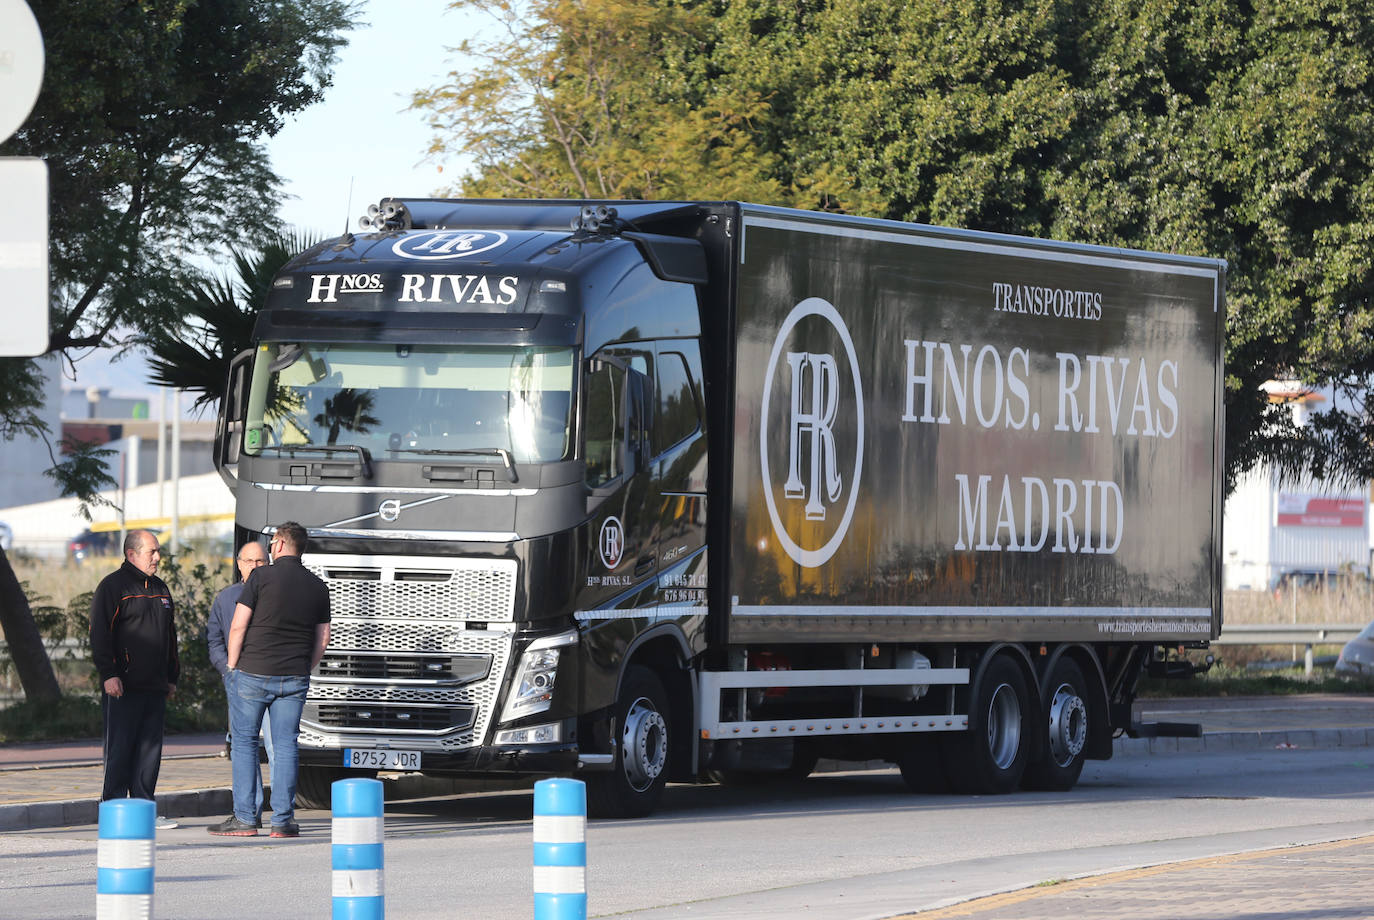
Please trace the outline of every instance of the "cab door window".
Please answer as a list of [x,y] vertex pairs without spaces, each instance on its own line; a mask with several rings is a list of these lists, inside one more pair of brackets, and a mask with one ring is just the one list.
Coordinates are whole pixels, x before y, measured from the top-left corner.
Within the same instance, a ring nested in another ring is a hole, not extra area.
[[584,414],[586,480],[588,487],[597,488],[621,476],[623,472],[624,434],[624,410],[627,370],[620,362],[606,357],[594,359],[590,362],[586,380]]
[[617,349],[600,352],[588,362],[584,416],[586,480],[588,486],[595,489],[605,485],[628,473],[633,474],[642,470],[649,460],[652,450],[650,442],[653,416],[653,390],[649,357],[641,352]]

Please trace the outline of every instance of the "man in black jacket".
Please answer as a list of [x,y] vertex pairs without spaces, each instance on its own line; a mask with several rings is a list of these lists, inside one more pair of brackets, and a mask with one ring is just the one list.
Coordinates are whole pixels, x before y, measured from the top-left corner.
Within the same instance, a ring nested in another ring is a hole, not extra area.
[[[161,762],[166,699],[173,693],[180,674],[173,602],[166,584],[155,575],[162,553],[156,536],[145,530],[130,531],[124,542],[125,563],[101,581],[93,597],[90,618],[91,654],[103,686],[105,773],[102,800],[129,797],[153,800]],[[176,825],[159,818],[159,827]]]

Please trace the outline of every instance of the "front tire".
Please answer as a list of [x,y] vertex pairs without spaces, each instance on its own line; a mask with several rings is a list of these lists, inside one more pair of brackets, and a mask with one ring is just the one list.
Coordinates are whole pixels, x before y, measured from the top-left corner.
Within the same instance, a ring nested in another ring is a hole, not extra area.
[[627,670],[616,703],[615,722],[618,732],[614,767],[608,772],[590,774],[587,779],[588,809],[593,817],[643,817],[652,813],[666,785],[669,750],[670,727],[666,693],[657,675],[647,668],[635,665]]
[[1052,668],[1046,691],[1042,727],[1048,733],[1043,756],[1028,766],[1024,782],[1026,789],[1049,791],[1068,791],[1078,780],[1085,763],[1089,720],[1085,680],[1081,668],[1072,659],[1062,658]]
[[332,784],[336,781],[349,778],[375,778],[378,773],[374,770],[356,770],[343,768],[300,764],[298,768],[296,800],[296,807],[304,809],[321,810],[332,810]]
[[1029,702],[1030,698],[1023,672],[1009,657],[1002,655],[991,660],[970,694],[968,731],[945,738],[947,775],[954,790],[966,794],[1007,794],[1018,788],[1025,772],[1028,758],[1027,727],[1034,724]]

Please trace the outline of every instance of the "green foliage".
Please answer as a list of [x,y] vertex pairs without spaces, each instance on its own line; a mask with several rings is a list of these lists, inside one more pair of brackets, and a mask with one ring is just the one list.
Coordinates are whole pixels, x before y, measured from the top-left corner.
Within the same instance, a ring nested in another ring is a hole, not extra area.
[[413,106],[427,113],[437,136],[431,150],[458,152],[478,162],[478,175],[461,183],[465,193],[492,196],[622,198],[742,197],[757,200],[788,200],[790,192],[776,177],[782,168],[777,153],[756,144],[754,121],[768,109],[765,99],[751,92],[722,93],[702,75],[699,49],[709,46],[714,25],[708,14],[691,4],[632,0],[500,0],[494,3],[458,0],[451,8],[481,10],[495,18],[496,39],[465,42],[454,50],[476,62],[469,71],[451,73],[446,84],[414,93]]
[[67,695],[49,703],[27,700],[15,703],[0,710],[0,743],[79,740],[97,738],[102,735],[102,715],[100,702],[92,696]]
[[215,595],[230,582],[231,572],[228,564],[218,561],[211,567],[202,562],[187,565],[178,557],[165,562],[159,573],[170,589],[175,605],[181,675],[175,693],[168,703],[167,728],[173,732],[223,728],[226,723],[227,704],[221,677],[210,662],[207,639],[209,614]]
[[[34,715],[44,704],[20,703],[0,710],[0,741],[54,740],[100,736],[99,679],[89,660],[89,617],[93,591],[74,596],[64,608],[50,604],[47,597],[31,592],[26,581],[22,585],[49,656],[65,675],[80,675],[66,685],[66,693],[59,701],[50,724]],[[228,584],[231,573],[229,564],[224,561],[184,563],[181,559],[167,557],[159,572],[171,591],[175,605],[181,675],[175,693],[168,702],[165,727],[169,732],[217,730],[225,727],[227,707],[220,673],[210,663],[206,636],[210,608],[217,592]],[[0,673],[8,673],[13,666],[0,648]]]
[[1278,672],[1256,673],[1241,669],[1216,666],[1209,673],[1189,679],[1141,679],[1138,689],[1140,698],[1183,697],[1231,697],[1309,694],[1313,693],[1367,695],[1374,691],[1374,679],[1338,676],[1328,671],[1316,671],[1308,678],[1300,667]]
[[[1242,6],[1217,0],[1112,0],[1095,5],[1067,0],[802,0],[507,0],[493,7],[505,31],[496,43],[461,45],[473,66],[413,98],[436,130],[432,149],[470,153],[478,169],[458,190],[471,195],[741,198],[952,226],[1228,259],[1225,445],[1228,491],[1239,475],[1266,459],[1284,471],[1351,480],[1373,479],[1374,271],[1368,255],[1374,239],[1374,5],[1368,0],[1337,0],[1316,5],[1290,0]],[[1356,414],[1324,413],[1300,429],[1259,387],[1274,378],[1339,389]]]
[[[130,334],[174,325],[189,278],[187,254],[212,253],[274,226],[279,180],[270,168],[261,139],[278,131],[288,117],[320,98],[355,11],[347,0],[149,0],[34,0],[30,3],[45,40],[45,81],[33,114],[11,140],[0,146],[0,154],[43,157],[49,167],[51,316],[50,352],[128,343]],[[0,426],[21,424],[36,392],[0,397]],[[0,377],[37,378],[32,361],[0,369]]]

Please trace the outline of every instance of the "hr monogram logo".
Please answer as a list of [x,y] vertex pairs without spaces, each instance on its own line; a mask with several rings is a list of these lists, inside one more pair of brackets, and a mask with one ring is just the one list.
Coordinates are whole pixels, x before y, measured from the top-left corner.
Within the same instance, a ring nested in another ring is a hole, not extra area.
[[[763,491],[774,532],[790,558],[805,567],[818,567],[829,560],[842,543],[854,513],[862,469],[864,438],[864,409],[860,371],[853,341],[841,316],[831,304],[819,298],[808,298],[794,307],[777,332],[764,379],[760,433],[760,454]],[[787,460],[781,498],[802,503],[803,520],[825,525],[830,507],[844,502],[841,520],[819,529],[807,526],[805,534],[789,530],[779,511],[769,453],[770,433],[775,436],[781,423],[786,425]],[[770,411],[774,379],[791,389],[783,419]],[[793,350],[786,347],[794,337],[803,338],[814,347]],[[837,355],[847,362],[850,381],[843,380]],[[841,417],[841,402],[847,390],[853,403]],[[845,422],[844,430],[854,432],[841,441],[835,430]],[[823,351],[813,345],[828,339],[836,347]],[[852,466],[841,459],[846,452],[852,453]]]
[[395,254],[406,259],[429,261],[463,258],[485,252],[504,244],[508,238],[507,234],[497,231],[469,231],[441,230],[407,234],[393,243],[392,249]]
[[613,570],[619,565],[624,551],[624,532],[623,525],[617,517],[611,516],[604,521],[599,535],[598,546],[600,557],[603,564],[608,570]]
[[[836,363],[832,355],[789,352],[787,358],[792,380],[791,418],[789,424],[789,474],[783,489],[786,498],[806,500],[805,515],[808,520],[824,521],[826,509],[820,498],[820,483],[824,474],[827,500],[833,504],[839,497],[842,481],[836,466],[836,454],[833,427],[837,412],[837,378]],[[803,430],[810,434],[810,481],[808,489],[800,479],[801,452],[799,448]],[[807,391],[809,382],[810,411],[805,411]]]

